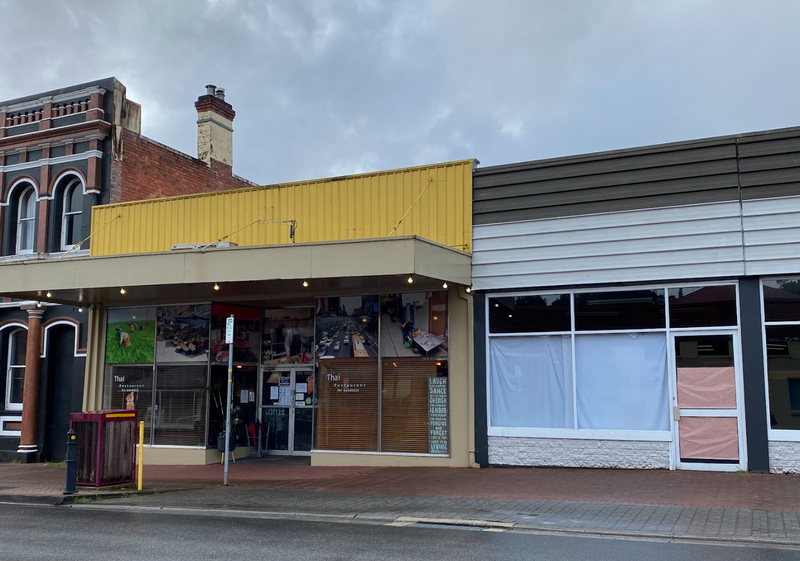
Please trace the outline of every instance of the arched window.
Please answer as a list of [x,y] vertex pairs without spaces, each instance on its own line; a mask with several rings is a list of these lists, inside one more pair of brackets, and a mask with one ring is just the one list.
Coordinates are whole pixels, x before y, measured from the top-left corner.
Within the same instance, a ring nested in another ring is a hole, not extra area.
[[83,187],[81,181],[76,178],[67,184],[63,192],[61,224],[61,250],[66,252],[81,240],[81,227],[82,205]]
[[9,334],[8,343],[5,406],[6,410],[22,410],[23,402],[23,396],[27,343],[27,331],[24,329],[16,329]]
[[18,206],[17,230],[16,243],[16,254],[22,254],[34,253],[34,249],[36,214],[36,192],[33,187],[29,187],[24,190],[20,196]]

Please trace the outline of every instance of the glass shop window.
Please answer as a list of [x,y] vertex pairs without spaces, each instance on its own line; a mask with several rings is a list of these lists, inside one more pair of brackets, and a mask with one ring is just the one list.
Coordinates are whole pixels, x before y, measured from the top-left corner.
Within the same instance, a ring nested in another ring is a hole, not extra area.
[[800,321],[800,279],[796,278],[791,279],[771,280],[763,280],[764,309],[765,321],[769,322]]
[[144,440],[145,444],[151,444],[151,435],[153,424],[153,409],[152,405],[154,376],[153,365],[106,365],[104,384],[104,399],[103,408],[108,409],[114,409],[137,410],[139,421],[144,421]]
[[315,449],[324,450],[363,451],[378,451],[378,366],[377,359],[367,358],[335,358],[320,360],[318,370],[318,419]]
[[577,331],[623,330],[642,329],[657,329],[666,327],[665,307],[665,296],[663,288],[640,290],[582,293],[575,293],[575,319]]
[[567,331],[571,330],[570,309],[570,294],[544,294],[540,295],[497,297],[489,298],[489,327],[490,333],[507,333],[552,332]]
[[531,337],[503,337],[490,339],[490,382],[491,408],[490,413],[492,426],[506,427],[557,428],[574,428],[572,347],[570,336],[535,336]]
[[790,325],[788,326],[766,326],[767,367],[770,417],[770,426],[774,429],[800,430],[800,325]]
[[155,400],[152,417],[154,434],[153,443],[159,445],[204,446],[205,442],[206,416],[206,408],[208,400],[207,385],[207,364],[179,366],[159,366],[157,370]]
[[428,360],[420,358],[394,358],[382,361],[381,424],[381,451],[397,452],[445,454],[449,453],[448,396],[447,362],[440,360]]
[[682,328],[716,326],[737,326],[736,289],[734,285],[725,285],[723,286],[684,287],[669,289],[670,328]]

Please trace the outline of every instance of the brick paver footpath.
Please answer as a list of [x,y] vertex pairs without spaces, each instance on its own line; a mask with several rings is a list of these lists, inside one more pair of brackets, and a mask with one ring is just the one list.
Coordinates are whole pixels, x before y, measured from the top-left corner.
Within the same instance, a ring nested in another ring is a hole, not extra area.
[[[223,466],[145,466],[144,494],[131,493],[133,488],[102,488],[99,506],[110,508],[157,508],[168,512],[170,508],[261,513],[278,516],[329,516],[391,522],[399,518],[482,521],[529,529],[757,542],[800,543],[800,476],[645,470],[614,470],[519,468],[484,469],[339,467],[335,468],[267,464],[257,461],[240,461],[230,466],[228,487],[222,487]],[[58,466],[0,464],[0,501],[61,503],[65,469]],[[95,496],[95,489],[81,488],[79,495]]]

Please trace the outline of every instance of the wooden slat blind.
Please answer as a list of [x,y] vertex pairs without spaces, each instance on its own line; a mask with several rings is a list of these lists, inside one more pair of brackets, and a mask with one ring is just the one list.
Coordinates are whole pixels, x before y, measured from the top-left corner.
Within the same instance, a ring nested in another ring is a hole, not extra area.
[[204,363],[195,365],[161,366],[157,367],[156,395],[153,419],[154,435],[153,443],[159,445],[203,446],[205,444],[206,406],[209,396],[203,389],[207,383],[207,365]]
[[315,448],[321,450],[364,451],[377,451],[378,421],[378,363],[376,357],[367,359],[328,359],[319,361],[317,427]]
[[436,362],[413,358],[397,358],[384,360],[382,366],[382,399],[381,450],[391,452],[429,453],[428,398],[428,379],[437,375]]

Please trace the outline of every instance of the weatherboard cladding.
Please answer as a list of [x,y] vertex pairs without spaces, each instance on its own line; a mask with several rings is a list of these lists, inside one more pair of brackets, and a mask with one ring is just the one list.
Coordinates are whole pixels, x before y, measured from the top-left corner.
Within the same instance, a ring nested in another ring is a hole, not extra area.
[[800,128],[740,136],[480,169],[474,176],[473,280],[476,290],[612,282],[629,282],[792,273],[800,270]]
[[476,225],[565,216],[738,200],[740,185],[742,200],[800,194],[800,127],[771,131],[568,157],[481,168],[474,172],[473,197],[474,221]]

